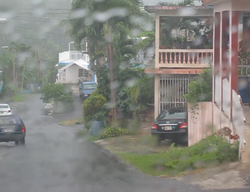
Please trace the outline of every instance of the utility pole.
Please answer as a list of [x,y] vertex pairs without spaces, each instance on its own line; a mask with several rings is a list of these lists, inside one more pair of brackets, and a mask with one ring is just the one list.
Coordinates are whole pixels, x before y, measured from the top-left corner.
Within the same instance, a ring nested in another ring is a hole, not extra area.
[[41,78],[40,67],[40,63],[38,50],[36,50],[36,54],[37,66],[37,73],[38,81],[38,85],[41,86]]
[[13,75],[13,82],[15,88],[16,86],[16,63],[15,62],[16,60],[14,52],[12,50],[12,63],[13,73],[12,71]]

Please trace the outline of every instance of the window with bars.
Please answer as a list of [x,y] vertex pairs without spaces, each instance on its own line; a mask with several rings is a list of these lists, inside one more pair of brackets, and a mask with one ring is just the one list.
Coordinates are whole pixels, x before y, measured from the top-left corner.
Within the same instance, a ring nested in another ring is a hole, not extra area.
[[84,76],[87,77],[89,76],[89,74],[87,70],[84,70]]
[[78,72],[78,77],[83,77],[84,75],[84,69],[79,69]]

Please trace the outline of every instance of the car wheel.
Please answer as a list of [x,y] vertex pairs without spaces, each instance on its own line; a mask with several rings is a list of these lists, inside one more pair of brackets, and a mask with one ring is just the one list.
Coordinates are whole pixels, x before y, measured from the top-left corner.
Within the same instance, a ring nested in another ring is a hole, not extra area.
[[184,134],[186,135],[180,135],[178,138],[178,143],[182,145],[187,145],[188,143],[188,135]]
[[20,144],[23,145],[25,145],[25,138],[24,138],[20,140]]
[[19,141],[15,141],[15,145],[19,145]]

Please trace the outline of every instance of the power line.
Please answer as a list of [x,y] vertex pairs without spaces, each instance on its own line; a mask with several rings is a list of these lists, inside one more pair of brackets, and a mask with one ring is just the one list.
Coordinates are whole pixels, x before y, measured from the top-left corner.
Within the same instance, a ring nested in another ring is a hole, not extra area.
[[14,16],[15,19],[22,20],[36,21],[41,22],[47,22],[51,21],[51,22],[55,20],[56,19],[63,21],[66,20],[70,20],[67,18],[55,18],[51,19],[53,18],[48,19],[46,18],[47,19],[39,18],[25,17],[16,16],[15,18]]
[[[72,10],[70,9],[65,9],[57,8],[59,9],[53,8],[48,8],[46,9],[46,7],[44,10],[64,10],[62,11],[68,10]],[[24,9],[22,10],[26,10],[30,11],[32,9]]]
[[[69,12],[59,13],[54,13],[56,12],[52,13],[45,12],[46,16],[48,14],[69,14]],[[30,14],[34,15],[34,13],[30,12],[26,12],[24,13],[18,13],[21,14]]]

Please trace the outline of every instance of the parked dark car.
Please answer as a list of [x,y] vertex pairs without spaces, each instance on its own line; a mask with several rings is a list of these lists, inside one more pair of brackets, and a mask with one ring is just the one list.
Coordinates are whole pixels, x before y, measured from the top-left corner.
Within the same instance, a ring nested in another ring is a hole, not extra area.
[[183,143],[188,141],[188,113],[186,108],[171,108],[161,112],[152,125],[151,130],[151,134],[157,138],[158,143],[159,143],[163,140],[168,139],[172,140],[175,142],[179,143]]
[[0,116],[0,142],[7,142],[14,141],[16,145],[22,144],[20,145],[25,145],[26,128],[25,125],[20,117],[16,115],[8,115],[4,116]]

